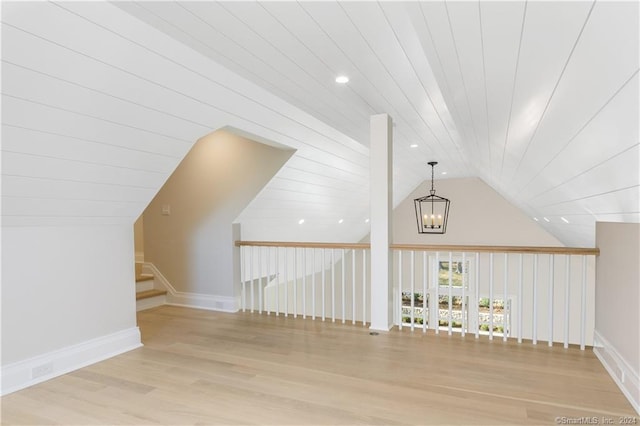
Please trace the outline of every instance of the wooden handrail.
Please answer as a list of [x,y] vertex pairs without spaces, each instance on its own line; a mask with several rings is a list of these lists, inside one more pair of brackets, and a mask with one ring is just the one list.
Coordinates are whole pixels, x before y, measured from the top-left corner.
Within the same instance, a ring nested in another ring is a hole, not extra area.
[[[392,244],[390,248],[396,250],[430,251],[453,252],[482,252],[505,253],[542,254],[590,255],[598,256],[600,252],[599,248],[557,247],[513,246],[464,245],[430,245],[408,244]],[[235,246],[289,247],[302,248],[353,249],[370,249],[370,243],[329,243],[307,242],[285,242],[263,241],[236,241]]]
[[262,241],[236,241],[235,246],[252,246],[275,247],[284,247],[307,248],[329,248],[340,249],[344,248],[349,249],[370,249],[370,243],[331,243],[309,242],[284,242]]
[[496,246],[474,245],[425,245],[403,244],[393,244],[389,247],[398,250],[433,251],[470,252],[516,253],[531,254],[561,254],[584,255],[600,255],[600,248],[555,247],[529,246]]

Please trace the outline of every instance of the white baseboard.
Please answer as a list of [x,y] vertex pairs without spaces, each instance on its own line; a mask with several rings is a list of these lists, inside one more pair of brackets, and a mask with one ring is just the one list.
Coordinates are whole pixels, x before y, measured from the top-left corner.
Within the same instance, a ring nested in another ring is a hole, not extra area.
[[135,252],[135,262],[138,263],[143,263],[144,261],[144,252]]
[[630,365],[624,360],[613,346],[601,335],[596,330],[594,333],[594,346],[593,350],[595,354],[636,411],[640,416],[640,381],[638,373],[634,372]]
[[166,300],[168,305],[179,306],[202,309],[226,312],[238,312],[240,304],[238,299],[234,297],[229,297],[177,291],[152,262],[145,262],[143,269],[149,270],[155,276],[155,282],[167,290]]
[[137,326],[128,329],[93,339],[28,359],[3,366],[1,376],[1,395],[5,395],[84,367],[137,348],[142,346],[140,332]]

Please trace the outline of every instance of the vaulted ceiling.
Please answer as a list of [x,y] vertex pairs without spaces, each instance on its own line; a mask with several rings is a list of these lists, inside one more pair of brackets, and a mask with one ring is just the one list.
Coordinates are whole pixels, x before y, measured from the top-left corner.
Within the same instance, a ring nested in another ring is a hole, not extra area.
[[[3,175],[3,201],[14,223],[73,217],[69,205],[52,204],[48,213],[37,202],[46,197],[24,170],[61,154],[43,153],[42,139],[26,148],[22,141],[41,135],[63,141],[70,156],[75,155],[70,143],[85,141],[112,150],[96,159],[88,153],[74,163],[114,168],[125,150],[135,147],[137,158],[129,157],[127,173],[139,173],[115,184],[126,187],[139,178],[126,201],[113,194],[89,199],[92,203],[115,201],[122,210],[104,215],[118,217],[136,216],[147,196],[137,199],[133,192],[154,193],[196,138],[225,125],[265,140],[296,148],[297,152],[240,217],[250,239],[354,240],[367,233],[369,116],[387,112],[394,120],[394,197],[396,204],[431,174],[425,162],[439,160],[438,178],[478,176],[567,245],[594,245],[595,221],[640,221],[639,132],[638,126],[639,6],[638,2],[146,2],[3,4]],[[60,164],[58,192],[80,179],[64,175],[71,170]],[[86,205],[85,221],[93,222],[104,205]],[[112,185],[107,170],[93,184]],[[334,83],[341,73],[350,77],[347,85]],[[76,194],[76,203],[89,196]],[[307,226],[296,226],[303,217]]]

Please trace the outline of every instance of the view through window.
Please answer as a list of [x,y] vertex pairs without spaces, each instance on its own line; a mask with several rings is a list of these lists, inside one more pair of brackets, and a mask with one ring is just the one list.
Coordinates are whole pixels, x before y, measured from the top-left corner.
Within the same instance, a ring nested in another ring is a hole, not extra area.
[[[476,326],[480,334],[488,334],[491,324],[491,303],[488,297],[480,297],[475,304],[469,305],[469,261],[438,261],[438,303],[437,316],[429,311],[430,307],[430,293],[435,299],[435,288],[430,288],[425,296],[422,292],[402,292],[402,321],[405,326],[413,324],[421,327],[426,323],[427,327],[433,328],[429,321],[437,321],[440,329],[448,329],[451,320],[452,331],[461,332],[464,323],[465,331],[475,333]],[[510,334],[511,301],[498,298],[493,298],[493,335],[503,335],[506,326],[506,334]],[[465,291],[464,300],[462,293],[463,285]],[[449,307],[450,297],[451,292],[451,307]]]

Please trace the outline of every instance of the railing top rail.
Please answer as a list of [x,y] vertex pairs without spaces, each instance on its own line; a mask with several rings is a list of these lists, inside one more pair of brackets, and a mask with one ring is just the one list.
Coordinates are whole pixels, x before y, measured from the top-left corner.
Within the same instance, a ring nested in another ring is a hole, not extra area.
[[350,249],[370,249],[370,243],[332,243],[310,242],[285,242],[263,241],[236,241],[235,246],[251,246],[274,247],[284,247],[307,248],[326,248],[343,249],[341,248]]
[[392,244],[391,248],[397,250],[431,251],[462,252],[482,252],[505,253],[542,254],[560,254],[583,255],[600,255],[600,250],[596,248],[560,247],[524,246],[499,246],[477,245],[426,245],[404,244]]
[[[464,245],[434,245],[412,244],[392,244],[390,248],[396,250],[431,251],[450,252],[482,252],[505,253],[542,254],[590,255],[599,255],[601,251],[597,248],[559,247],[515,246]],[[368,249],[371,245],[368,243],[330,243],[308,242],[286,242],[264,241],[235,241],[236,246],[290,247],[301,248]]]

